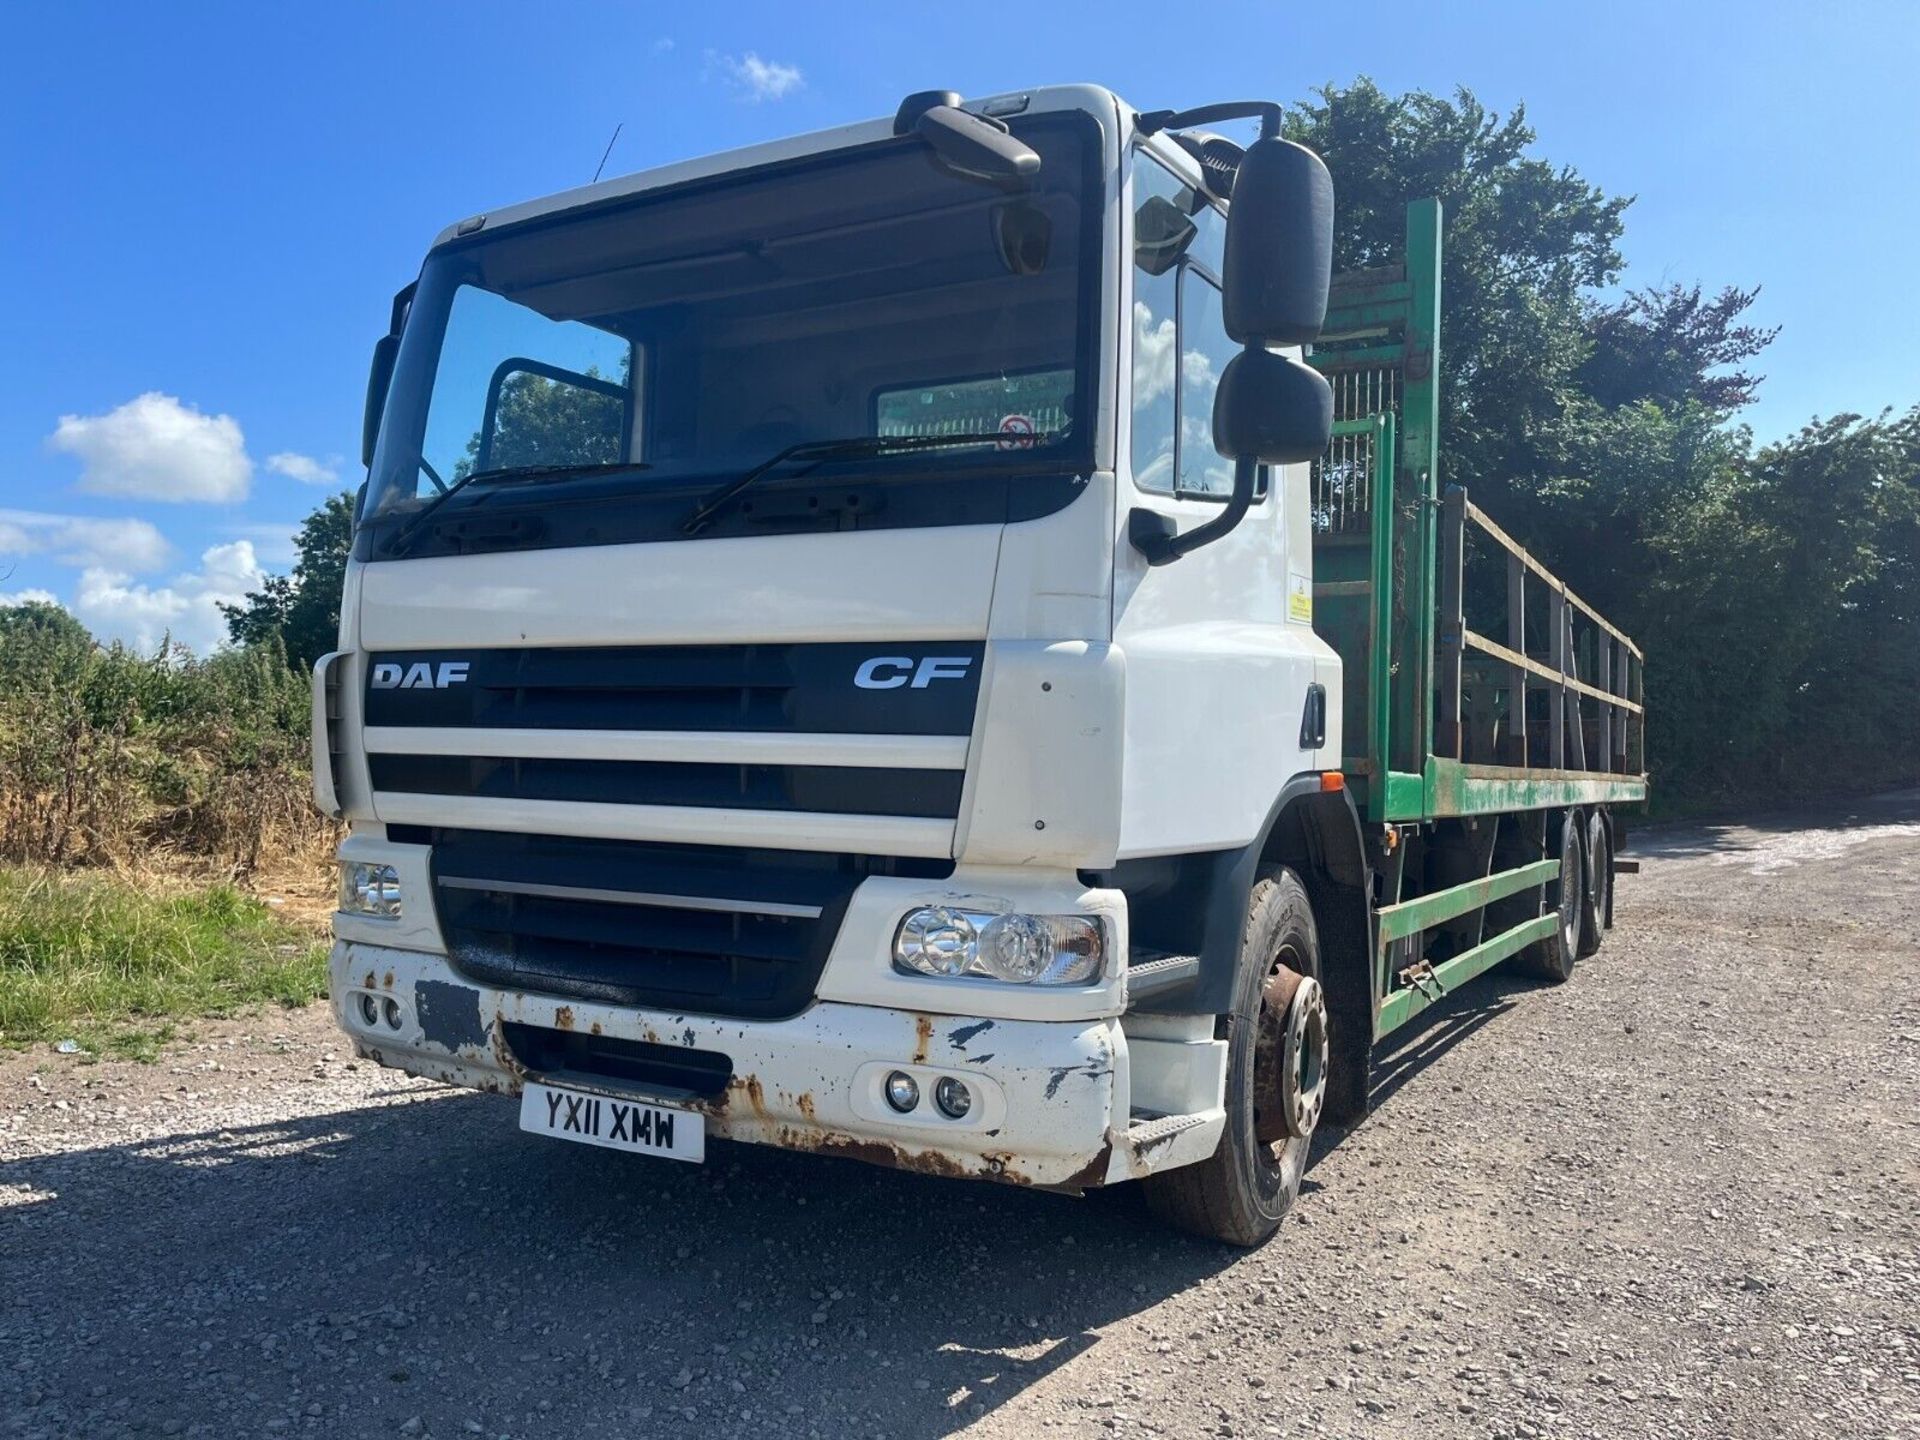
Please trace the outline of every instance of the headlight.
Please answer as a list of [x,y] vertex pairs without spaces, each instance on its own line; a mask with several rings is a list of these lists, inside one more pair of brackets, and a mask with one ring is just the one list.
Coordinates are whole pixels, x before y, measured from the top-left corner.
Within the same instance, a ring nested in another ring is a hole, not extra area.
[[340,866],[339,910],[346,912],[388,918],[398,918],[402,912],[402,898],[397,872],[391,865],[344,861]]
[[912,911],[901,922],[892,948],[895,967],[906,972],[943,977],[973,976],[1021,984],[1058,985],[1080,984],[1099,980],[1104,968],[1104,930],[1099,917],[1079,915],[1047,916],[932,905]]

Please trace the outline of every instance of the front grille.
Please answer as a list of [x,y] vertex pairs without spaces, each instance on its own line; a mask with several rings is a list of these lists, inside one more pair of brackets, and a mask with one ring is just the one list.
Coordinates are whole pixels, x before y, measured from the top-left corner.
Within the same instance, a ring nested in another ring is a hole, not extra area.
[[435,902],[453,966],[469,978],[487,985],[616,1005],[767,1020],[795,1015],[810,1003],[853,890],[868,874],[944,878],[952,862],[728,847],[672,845],[392,825],[390,839],[432,845]]
[[797,765],[603,761],[562,758],[491,757],[378,753],[368,756],[375,790],[488,798],[732,808],[892,816],[953,818],[958,812],[963,780],[961,771]]
[[[971,730],[984,648],[979,641],[551,648],[385,652],[368,655],[365,717],[367,725],[649,731],[877,734],[916,736],[967,735]],[[887,659],[878,673],[882,685],[856,683],[864,664]],[[922,682],[921,662],[936,659],[948,662]]]

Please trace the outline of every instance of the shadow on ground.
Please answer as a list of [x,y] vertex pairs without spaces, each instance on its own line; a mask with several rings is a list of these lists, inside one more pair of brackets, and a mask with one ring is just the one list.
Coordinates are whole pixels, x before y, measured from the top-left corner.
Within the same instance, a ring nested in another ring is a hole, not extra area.
[[[655,1162],[519,1135],[511,1101],[451,1091],[431,1098],[0,1163],[0,1186],[28,1200],[0,1214],[0,1249],[6,1256],[0,1343],[29,1338],[43,1356],[85,1355],[86,1370],[0,1370],[0,1408],[31,1417],[21,1386],[75,1433],[176,1423],[256,1429],[274,1417],[301,1431],[380,1434],[422,1415],[429,1433],[460,1434],[470,1418],[495,1435],[731,1430],[922,1437],[946,1436],[1100,1343],[1099,1331],[1237,1262],[1241,1252],[1161,1231],[1132,1186],[1081,1201],[871,1169],[851,1162],[716,1144],[705,1167]],[[1378,1057],[1375,1104],[1510,1008],[1513,983],[1493,977],[1432,1009]]]
[[[114,1421],[210,1423],[220,1434],[290,1414],[297,1429],[387,1435],[418,1414],[431,1434],[458,1435],[471,1417],[492,1434],[644,1433],[652,1422],[689,1432],[738,1429],[743,1408],[775,1433],[946,1435],[1100,1342],[1095,1331],[1233,1263],[1238,1252],[1160,1232],[1133,1194],[1074,1200],[880,1171],[849,1162],[716,1144],[705,1167],[654,1162],[518,1135],[511,1102],[452,1093],[443,1097],[0,1163],[0,1186],[29,1199],[1,1213],[0,1350],[29,1338],[51,1360],[33,1377],[0,1368],[0,1413],[24,1414],[16,1386],[38,1385],[62,1418],[53,1433],[100,1433]],[[62,1362],[84,1355],[90,1385]]]

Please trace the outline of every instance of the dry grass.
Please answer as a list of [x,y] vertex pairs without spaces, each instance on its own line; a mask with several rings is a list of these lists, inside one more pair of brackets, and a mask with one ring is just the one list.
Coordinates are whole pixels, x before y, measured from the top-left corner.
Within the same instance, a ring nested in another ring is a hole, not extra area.
[[313,813],[307,769],[308,685],[276,647],[234,649],[200,659],[176,648],[149,655],[97,645],[71,617],[51,606],[0,607],[0,1044],[75,1038],[94,1050],[149,1051],[178,1021],[265,1000],[301,1003],[321,993],[335,828]]

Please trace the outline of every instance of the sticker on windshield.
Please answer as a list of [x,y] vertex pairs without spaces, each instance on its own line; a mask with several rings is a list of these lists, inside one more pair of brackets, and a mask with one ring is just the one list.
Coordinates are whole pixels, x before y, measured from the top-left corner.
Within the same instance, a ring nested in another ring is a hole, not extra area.
[[1004,416],[998,423],[999,438],[996,442],[996,449],[1006,451],[1032,448],[1036,443],[1037,427],[1033,418],[1028,415],[1015,413]]

